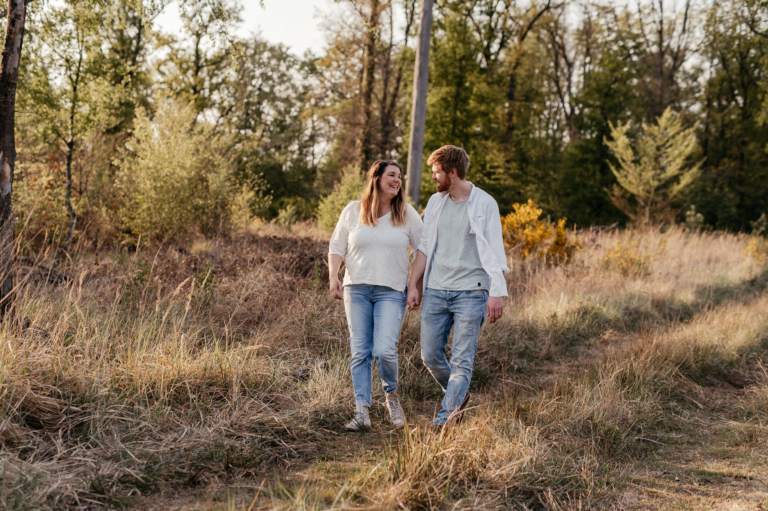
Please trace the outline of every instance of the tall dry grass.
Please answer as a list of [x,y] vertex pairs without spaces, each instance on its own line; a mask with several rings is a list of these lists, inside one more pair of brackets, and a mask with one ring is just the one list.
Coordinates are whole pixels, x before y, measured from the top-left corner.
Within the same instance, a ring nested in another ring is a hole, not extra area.
[[[417,314],[407,315],[400,341],[401,392],[410,422],[402,434],[390,435],[387,429],[363,437],[339,434],[353,404],[348,371],[349,357],[343,308],[327,296],[326,242],[312,225],[295,226],[293,234],[269,225],[254,233],[182,247],[84,252],[55,268],[72,279],[56,285],[40,271],[20,271],[16,310],[24,321],[3,325],[0,348],[0,509],[35,509],[146,506],[147,497],[204,492],[235,483],[253,487],[235,507],[299,509],[357,508],[586,508],[611,501],[610,475],[620,463],[643,457],[668,441],[681,426],[683,410],[725,406],[709,399],[717,385],[739,390],[741,398],[726,410],[765,425],[768,416],[762,403],[768,378],[761,365],[768,323],[767,272],[743,256],[744,237],[720,233],[620,232],[584,238],[584,247],[569,265],[558,267],[511,261],[510,296],[503,319],[482,332],[473,381],[474,402],[468,421],[458,429],[436,434],[426,420],[440,395],[419,359]],[[330,449],[337,449],[361,470],[341,484],[302,475]],[[644,266],[630,273],[605,261],[620,256]],[[376,404],[374,420],[387,414]]]

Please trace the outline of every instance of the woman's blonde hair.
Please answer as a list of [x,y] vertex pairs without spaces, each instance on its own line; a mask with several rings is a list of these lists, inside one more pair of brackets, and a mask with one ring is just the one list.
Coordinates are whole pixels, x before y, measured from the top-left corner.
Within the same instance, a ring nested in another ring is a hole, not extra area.
[[[362,196],[360,206],[360,220],[364,225],[371,226],[376,226],[379,203],[379,182],[385,170],[388,166],[394,166],[398,168],[402,175],[402,167],[395,161],[382,160],[374,162],[367,174],[367,181]],[[402,226],[406,224],[406,207],[402,186],[391,202],[391,225],[396,226]]]

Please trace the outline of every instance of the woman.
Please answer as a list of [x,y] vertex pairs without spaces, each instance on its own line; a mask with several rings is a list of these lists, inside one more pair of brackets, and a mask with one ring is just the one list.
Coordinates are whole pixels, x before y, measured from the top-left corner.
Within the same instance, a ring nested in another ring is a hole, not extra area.
[[[418,245],[422,226],[422,222],[416,210],[405,202],[402,189],[402,168],[395,161],[376,161],[368,172],[367,181],[361,200],[352,202],[343,210],[330,242],[329,258],[331,295],[337,299],[343,299],[350,333],[351,353],[351,371],[356,404],[354,417],[344,428],[355,431],[370,428],[369,408],[371,403],[372,362],[375,357],[386,398],[386,404],[392,425],[399,427],[404,423],[403,414],[397,394],[398,380],[398,363],[397,344],[406,306],[406,287],[409,265],[408,245],[415,251]],[[342,259],[347,264],[343,284],[337,278]]]

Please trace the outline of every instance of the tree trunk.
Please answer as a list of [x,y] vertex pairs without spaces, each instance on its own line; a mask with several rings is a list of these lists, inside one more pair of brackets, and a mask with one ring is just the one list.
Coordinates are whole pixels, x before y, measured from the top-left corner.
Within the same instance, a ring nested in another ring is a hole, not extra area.
[[370,17],[367,21],[367,31],[368,33],[365,52],[363,87],[362,93],[363,105],[363,138],[361,148],[361,164],[363,172],[367,171],[369,166],[374,162],[373,131],[372,102],[375,79],[376,57],[376,49],[379,30],[379,19],[380,11],[379,0],[370,0],[370,6],[371,10]]
[[0,313],[4,320],[11,319],[13,302],[13,281],[12,268],[14,245],[14,220],[11,201],[13,176],[16,155],[15,146],[15,99],[19,66],[22,48],[26,10],[25,0],[9,0],[7,10],[7,25],[0,72],[0,159],[2,166],[0,177]]
[[430,41],[432,21],[433,0],[423,0],[420,18],[417,53],[415,64],[412,111],[411,120],[407,171],[408,175],[407,193],[418,207],[420,200],[420,194],[426,111]]
[[76,215],[71,204],[72,173],[71,170],[74,145],[74,140],[70,139],[67,143],[66,176],[65,205],[70,218],[70,222],[66,238],[64,244],[64,250],[68,251],[69,247],[77,221]]
[[507,91],[507,108],[505,122],[505,138],[508,144],[511,144],[516,126],[516,112],[517,90],[517,74],[518,62],[515,62],[509,75]]

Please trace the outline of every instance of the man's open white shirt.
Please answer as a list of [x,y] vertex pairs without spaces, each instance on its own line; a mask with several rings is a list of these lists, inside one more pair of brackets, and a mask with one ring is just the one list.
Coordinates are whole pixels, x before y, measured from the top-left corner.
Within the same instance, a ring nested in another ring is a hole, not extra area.
[[[483,268],[488,274],[490,278],[489,297],[508,297],[507,289],[504,277],[509,272],[506,255],[504,249],[501,220],[497,202],[487,193],[472,184],[472,190],[469,197],[467,207],[471,232],[476,235],[477,248]],[[418,249],[427,256],[426,266],[423,281],[424,291],[429,281],[429,275],[437,243],[437,224],[447,200],[451,200],[449,192],[438,192],[430,198],[424,214],[424,224]]]

